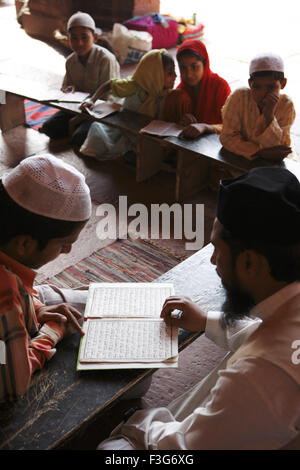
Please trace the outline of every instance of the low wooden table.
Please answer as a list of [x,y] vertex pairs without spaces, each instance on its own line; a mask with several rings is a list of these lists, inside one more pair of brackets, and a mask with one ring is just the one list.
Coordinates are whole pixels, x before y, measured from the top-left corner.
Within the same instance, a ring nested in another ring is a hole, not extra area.
[[219,166],[225,169],[232,169],[241,174],[248,172],[251,168],[270,166],[279,166],[287,169],[296,175],[300,181],[300,163],[289,158],[285,158],[282,163],[275,163],[259,158],[251,161],[241,156],[231,153],[223,148],[218,135],[214,134],[208,134],[192,140],[185,140],[174,137],[170,137],[165,139],[168,145],[177,150],[177,164],[176,177],[175,200],[181,200],[198,192],[208,184],[211,168],[211,162],[215,167]]
[[[76,363],[80,338],[78,333],[73,336],[62,341],[57,347],[57,353],[47,364],[43,370],[34,374],[31,386],[23,398],[14,403],[1,405],[0,414],[0,449],[23,449],[38,450],[53,449],[62,446],[66,441],[71,442],[82,428],[86,428],[96,420],[99,421],[105,412],[119,402],[127,391],[133,390],[146,378],[156,370],[121,370],[76,372]],[[170,282],[174,284],[176,294],[189,296],[206,310],[219,308],[224,300],[222,287],[214,267],[210,261],[213,246],[209,245],[157,279],[155,282]],[[181,330],[179,335],[180,351],[198,337],[200,333],[193,333]]]
[[174,174],[174,201],[181,201],[191,196],[207,186],[210,178],[211,164],[234,170],[241,174],[257,166],[281,166],[287,168],[300,179],[300,163],[287,158],[282,163],[277,165],[261,158],[251,161],[241,156],[225,151],[220,142],[218,135],[214,134],[205,135],[193,140],[179,139],[174,137],[160,138],[139,132],[152,121],[151,117],[142,114],[124,109],[111,115],[100,119],[83,112],[79,109],[80,103],[74,103],[50,101],[44,99],[50,91],[41,85],[0,74],[0,89],[8,91],[6,105],[0,105],[0,127],[2,132],[25,122],[24,98],[40,102],[74,114],[74,115],[100,122],[119,129],[132,143],[136,153],[136,181],[140,183],[150,178],[165,168],[166,149],[173,149],[176,154],[176,164],[171,170]]

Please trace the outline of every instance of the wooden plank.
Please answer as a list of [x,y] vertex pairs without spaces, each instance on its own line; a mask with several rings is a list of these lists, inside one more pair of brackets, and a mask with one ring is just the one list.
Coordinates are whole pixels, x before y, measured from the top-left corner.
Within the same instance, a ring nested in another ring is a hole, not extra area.
[[285,158],[282,162],[278,163],[265,160],[261,158],[258,158],[254,160],[249,160],[242,156],[231,153],[223,148],[218,135],[214,134],[210,134],[193,140],[184,140],[173,137],[165,138],[166,142],[172,147],[183,152],[196,156],[199,158],[204,157],[214,161],[216,163],[228,168],[232,168],[244,173],[255,167],[276,166],[289,169],[292,172],[299,178],[300,172],[300,163],[295,161],[290,158]]
[[176,177],[175,200],[180,201],[195,194],[208,184],[209,177],[210,161],[206,158],[201,158],[193,153],[180,150],[177,153],[177,168]]
[[17,126],[25,123],[26,119],[25,115],[24,102],[23,98],[17,95],[14,95],[10,93],[6,93],[6,104],[0,104],[0,127],[3,133],[10,130]]
[[137,155],[136,178],[136,182],[141,182],[155,175],[161,170],[164,157],[164,149],[163,142],[153,138],[144,134],[139,134],[137,142]]

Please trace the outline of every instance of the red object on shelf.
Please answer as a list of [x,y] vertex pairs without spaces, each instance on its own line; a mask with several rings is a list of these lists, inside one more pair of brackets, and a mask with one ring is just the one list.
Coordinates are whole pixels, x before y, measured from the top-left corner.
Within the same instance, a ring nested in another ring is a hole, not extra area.
[[161,23],[156,23],[150,15],[137,18],[133,18],[123,23],[128,29],[139,31],[146,31],[150,33],[153,38],[152,45],[152,49],[169,48],[176,46],[178,39],[178,25],[176,20],[166,18],[165,20],[169,27],[164,27]]
[[204,25],[201,23],[200,23],[196,25],[188,25],[184,32],[180,35],[182,41],[189,39],[197,39],[201,38],[204,34]]

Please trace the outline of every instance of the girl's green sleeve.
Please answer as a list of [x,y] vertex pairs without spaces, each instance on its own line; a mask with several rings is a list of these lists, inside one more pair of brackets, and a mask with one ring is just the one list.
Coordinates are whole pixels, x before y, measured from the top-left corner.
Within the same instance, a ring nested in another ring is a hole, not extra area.
[[115,78],[117,79],[111,79],[111,92],[113,95],[121,98],[126,97],[132,95],[137,92],[137,89],[135,81],[131,78],[127,79],[121,79]]

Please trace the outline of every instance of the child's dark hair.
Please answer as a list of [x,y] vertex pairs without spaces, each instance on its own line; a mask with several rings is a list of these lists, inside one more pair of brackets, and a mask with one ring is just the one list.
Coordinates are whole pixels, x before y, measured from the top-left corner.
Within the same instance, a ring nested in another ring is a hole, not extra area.
[[285,77],[283,72],[273,71],[259,71],[251,74],[250,75],[250,81],[252,81],[257,77],[266,77],[264,76],[273,77],[275,81],[280,81],[280,83],[282,83]]
[[38,246],[40,250],[43,250],[51,239],[66,237],[70,235],[80,226],[84,224],[84,222],[67,221],[54,219],[35,214],[25,209],[16,203],[8,194],[3,185],[2,180],[0,180],[0,210],[1,216],[0,239],[0,244],[4,244],[8,242],[14,237],[20,235],[28,235],[38,242]]
[[170,65],[172,65],[174,64],[174,60],[171,54],[164,52],[162,52],[161,55],[162,60],[162,64],[164,69]]
[[182,49],[177,55],[177,57],[178,63],[183,57],[192,56],[190,55],[194,56],[203,63],[203,64],[205,68],[206,62],[206,61],[201,55],[194,51],[190,49]]

